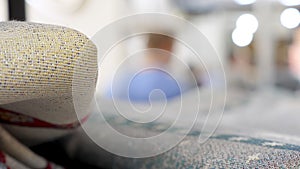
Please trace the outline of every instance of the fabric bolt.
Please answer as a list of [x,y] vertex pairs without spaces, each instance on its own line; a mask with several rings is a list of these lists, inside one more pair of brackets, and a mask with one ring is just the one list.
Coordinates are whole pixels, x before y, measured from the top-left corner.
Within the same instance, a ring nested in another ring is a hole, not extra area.
[[24,164],[30,168],[41,168],[45,167],[55,169],[60,167],[48,162],[44,159],[33,153],[23,144],[31,145],[49,141],[66,134],[75,131],[79,124],[88,118],[88,107],[93,95],[95,89],[97,73],[97,49],[91,40],[83,34],[75,30],[60,26],[35,23],[10,21],[12,22],[0,22],[0,117],[1,129],[0,134],[1,150]]
[[[97,60],[96,47],[86,36],[79,32],[65,27],[34,23],[22,22],[0,22],[0,48],[1,46],[0,55],[0,108],[19,113],[50,123],[60,125],[74,123],[78,121],[74,106],[74,99],[79,99],[83,110],[86,109],[94,91],[97,71]],[[30,140],[43,141],[65,134],[67,131],[58,131],[50,128],[49,136],[31,134],[30,128],[20,127],[16,126],[4,125],[10,132],[29,142]],[[89,114],[81,110],[78,114],[80,119],[83,119]],[[48,129],[42,129],[42,133]],[[33,128],[35,133],[37,128]],[[74,95],[79,95],[75,98]]]

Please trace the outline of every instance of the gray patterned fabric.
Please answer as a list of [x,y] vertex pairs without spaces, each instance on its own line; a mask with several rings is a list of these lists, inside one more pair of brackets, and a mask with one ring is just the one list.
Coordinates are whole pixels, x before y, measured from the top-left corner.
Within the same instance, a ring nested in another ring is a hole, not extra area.
[[[211,169],[218,168],[261,168],[300,169],[300,144],[299,105],[300,97],[294,94],[275,89],[254,92],[252,95],[248,93],[239,97],[235,97],[229,96],[236,92],[229,90],[228,103],[226,105],[224,115],[215,135],[202,145],[198,141],[198,137],[200,133],[199,127],[195,127],[183,141],[175,147],[167,152],[155,157],[139,159],[119,157],[104,150],[96,144],[82,131],[70,138],[66,142],[68,151],[75,158],[104,168],[129,169],[138,169],[143,168],[148,169],[200,168],[207,168]],[[155,122],[144,124],[138,124],[121,117],[112,114],[113,108],[106,103],[106,107],[101,107],[102,112],[107,122],[118,131],[132,137],[147,137],[157,135],[169,127],[169,122],[161,123]],[[103,139],[111,143],[113,140],[106,139],[104,130],[99,135],[99,129],[103,129],[102,124],[104,122],[97,118],[97,113],[93,113],[91,117],[84,125],[86,129],[95,129],[90,134],[96,139]],[[176,135],[180,134],[180,128],[170,131]],[[205,106],[201,110],[206,111]],[[199,123],[204,123],[200,119]]]
[[236,168],[264,168],[299,169],[300,165],[300,146],[289,145],[270,141],[250,138],[235,136],[229,136],[225,135],[223,136],[217,136],[212,138],[202,145],[197,142],[197,137],[189,136],[177,146],[173,149],[161,155],[152,158],[140,159],[129,159],[118,157],[115,159],[114,168],[140,168],[147,169],[151,168],[155,169],[160,168],[166,169],[181,168]]
[[[207,168],[211,169],[222,168],[269,168],[292,169],[299,169],[300,165],[300,146],[271,140],[248,137],[237,135],[216,135],[212,137],[206,142],[201,145],[198,141],[198,137],[200,133],[196,131],[191,132],[182,142],[172,149],[158,156],[147,158],[126,158],[117,156],[109,153],[102,149],[87,137],[83,130],[67,140],[66,143],[70,154],[83,161],[106,168],[125,169],[171,169],[178,168],[182,169],[191,168],[196,169]],[[116,129],[126,133],[131,133],[137,136],[143,136],[156,135],[162,132],[161,130],[156,128],[155,124],[150,126],[146,125],[137,127],[128,122],[115,118],[108,118],[109,123]],[[91,116],[92,118],[85,124],[95,128],[101,128],[101,123]],[[179,133],[173,130],[174,134]],[[94,134],[98,134],[96,130]]]

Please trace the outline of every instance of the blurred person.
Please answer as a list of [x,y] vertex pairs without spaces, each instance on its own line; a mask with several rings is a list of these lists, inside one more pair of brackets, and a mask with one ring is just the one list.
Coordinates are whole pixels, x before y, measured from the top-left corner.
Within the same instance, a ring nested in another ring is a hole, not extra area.
[[[141,64],[136,64],[135,66],[139,67],[141,71],[132,70],[135,68],[130,67],[126,67],[127,70],[122,71],[125,72],[114,79],[110,87],[112,87],[109,93],[109,97],[116,97],[122,99],[128,99],[128,98],[132,101],[141,101],[143,102],[148,101],[149,97],[152,99],[157,100],[164,99],[162,98],[170,99],[180,95],[181,93],[189,88],[187,83],[182,82],[169,73],[172,72],[171,68],[172,55],[174,43],[174,38],[165,35],[159,34],[149,33],[147,44],[146,46],[148,50],[145,54],[144,58],[142,58]],[[161,92],[156,94],[155,90],[159,90]]]
[[296,88],[297,89],[299,89],[300,87],[299,83],[300,79],[300,32],[299,28],[298,28],[295,33],[293,42],[289,49],[288,54],[288,61],[290,70],[293,75],[297,80],[298,82]]
[[256,72],[255,70],[255,66],[253,62],[253,57],[251,51],[251,49],[247,47],[248,48],[239,49],[235,50],[232,54],[229,59],[230,59],[231,79],[232,83],[235,85],[237,85],[243,88],[253,88],[255,85],[256,81],[255,76]]
[[[133,78],[130,84],[129,89],[129,98],[134,101],[147,101],[150,95],[156,100],[163,99],[158,95],[151,95],[151,92],[154,90],[159,90],[164,93],[167,99],[177,96],[181,93],[180,88],[173,77],[164,70],[168,70],[168,66],[172,58],[173,38],[164,35],[154,34],[150,34],[149,37],[147,47],[151,51],[145,55],[145,59],[144,66],[146,69],[137,74]],[[160,49],[170,53],[162,53],[155,49]]]

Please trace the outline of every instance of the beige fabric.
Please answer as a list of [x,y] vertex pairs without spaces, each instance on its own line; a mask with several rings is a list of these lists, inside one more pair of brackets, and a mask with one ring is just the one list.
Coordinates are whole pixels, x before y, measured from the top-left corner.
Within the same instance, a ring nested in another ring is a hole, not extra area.
[[[96,47],[86,36],[79,32],[65,27],[35,23],[19,22],[0,22],[0,107],[33,117],[37,119],[58,125],[72,123],[78,121],[75,111],[77,111],[80,119],[88,115],[88,107],[94,92],[97,74],[97,58]],[[5,130],[0,126],[0,149],[22,163],[31,168],[44,168],[47,164],[46,160],[33,153],[26,147],[8,133],[7,130],[17,138],[29,144],[34,144],[53,139],[72,131],[52,128],[24,127],[5,124],[1,124],[7,129]]]
[[[88,114],[87,108],[94,92],[97,70],[97,50],[95,46],[86,36],[79,32],[65,27],[35,23],[21,22],[0,22],[0,107],[28,115],[55,124],[67,124],[77,121],[74,105],[75,104],[77,108],[80,107],[79,118],[82,118]],[[43,141],[66,133],[66,131],[51,129],[47,132],[48,129],[30,128],[7,125],[5,125],[6,129],[10,130],[14,135],[23,137],[27,140],[36,140],[41,137]],[[45,134],[36,134],[39,132]]]
[[[1,107],[5,108],[33,116],[49,122],[60,124],[72,122],[76,120],[73,106],[72,89],[77,84],[77,88],[82,87],[81,95],[81,100],[86,103],[91,99],[91,91],[87,91],[94,88],[97,69],[96,47],[86,36],[79,32],[68,28],[57,26],[33,23],[19,22],[2,22],[0,25],[0,85],[0,103]],[[78,83],[74,84],[74,78]]]

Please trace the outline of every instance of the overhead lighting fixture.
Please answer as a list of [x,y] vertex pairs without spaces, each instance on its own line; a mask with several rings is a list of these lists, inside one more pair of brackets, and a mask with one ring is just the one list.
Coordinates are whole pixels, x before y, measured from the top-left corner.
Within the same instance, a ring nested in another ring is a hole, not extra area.
[[285,9],[281,14],[280,17],[280,21],[283,26],[289,29],[291,29],[295,28],[299,25],[300,21],[300,15],[298,10],[294,8],[289,8]]
[[300,5],[300,0],[279,0],[280,3],[286,6],[295,6]]
[[242,29],[236,28],[232,33],[232,40],[236,45],[240,47],[244,47],[248,45],[252,42],[253,38],[253,34],[248,32],[243,31]]
[[242,5],[248,5],[252,4],[256,2],[256,0],[234,0],[237,4]]
[[239,16],[236,22],[236,28],[243,30],[244,32],[255,33],[257,31],[259,24],[257,19],[254,15],[250,14],[244,14],[240,16]]

